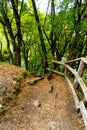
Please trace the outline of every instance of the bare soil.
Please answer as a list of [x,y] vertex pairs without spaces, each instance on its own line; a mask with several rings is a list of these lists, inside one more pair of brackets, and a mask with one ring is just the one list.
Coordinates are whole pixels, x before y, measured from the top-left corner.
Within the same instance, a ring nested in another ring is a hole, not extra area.
[[[3,117],[1,117],[0,124],[0,130],[84,130],[84,127],[82,119],[77,113],[75,108],[72,93],[64,77],[58,76],[60,75],[53,74],[51,79],[48,82],[47,77],[46,77],[32,85],[29,84],[29,80],[31,80],[35,78],[33,77],[28,77],[24,83],[22,84],[25,85],[21,88],[21,92],[15,100],[15,101],[12,107],[7,111]],[[41,105],[40,107],[36,107],[34,104],[35,100],[36,102],[37,100],[40,101]],[[50,90],[50,86],[53,86],[53,90],[51,93]]]

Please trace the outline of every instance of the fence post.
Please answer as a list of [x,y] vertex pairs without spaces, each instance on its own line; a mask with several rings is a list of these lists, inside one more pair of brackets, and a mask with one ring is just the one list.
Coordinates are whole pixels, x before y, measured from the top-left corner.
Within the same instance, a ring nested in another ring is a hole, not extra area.
[[83,102],[81,100],[80,104],[80,108],[83,119],[84,124],[85,126],[85,130],[87,130],[87,111]]
[[[79,67],[77,73],[78,71],[79,76],[82,77],[84,69],[85,64],[84,63],[81,59]],[[73,85],[74,88],[76,89],[78,86],[78,82],[76,78],[75,79]]]
[[67,76],[67,68],[65,66],[64,75]]

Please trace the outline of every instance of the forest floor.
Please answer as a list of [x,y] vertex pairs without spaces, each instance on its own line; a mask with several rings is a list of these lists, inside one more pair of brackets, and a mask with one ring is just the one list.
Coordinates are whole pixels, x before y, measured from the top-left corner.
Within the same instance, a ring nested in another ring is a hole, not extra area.
[[[51,79],[48,80],[46,76],[41,80],[31,85],[29,82],[29,81],[34,79],[35,78],[31,76],[27,77],[23,85],[24,85],[21,89],[21,91],[17,98],[12,107],[8,109],[8,110],[0,119],[0,130],[84,130],[84,127],[83,122],[81,116],[78,115],[75,108],[72,93],[64,77],[58,76],[60,75],[53,74],[51,78]],[[35,104],[36,101],[38,101],[42,104],[38,107],[36,107]]]

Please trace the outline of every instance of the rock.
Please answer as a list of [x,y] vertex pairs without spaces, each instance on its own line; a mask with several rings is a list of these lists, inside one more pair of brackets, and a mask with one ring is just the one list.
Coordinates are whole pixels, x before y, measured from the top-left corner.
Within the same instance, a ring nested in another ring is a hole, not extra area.
[[2,108],[2,104],[0,104],[0,108]]
[[40,107],[41,105],[40,101],[38,100],[37,99],[34,103],[35,108],[36,107]]
[[30,85],[34,85],[35,81],[32,80],[30,81],[29,82]]
[[53,86],[50,86],[50,89],[47,91],[51,93],[53,92]]
[[13,81],[13,85],[16,86],[17,84],[17,82],[15,81]]
[[58,92],[56,92],[55,95],[54,99],[56,99],[58,96]]

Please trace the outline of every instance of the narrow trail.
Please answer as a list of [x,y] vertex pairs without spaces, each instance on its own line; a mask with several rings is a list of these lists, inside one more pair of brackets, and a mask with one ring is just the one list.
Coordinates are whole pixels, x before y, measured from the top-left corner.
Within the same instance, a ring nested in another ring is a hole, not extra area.
[[[84,127],[82,119],[77,113],[75,108],[72,93],[64,77],[58,76],[60,75],[53,74],[51,79],[48,81],[46,77],[33,85],[31,85],[28,83],[28,79],[25,83],[25,86],[27,87],[22,88],[22,92],[20,93],[14,106],[8,111],[0,124],[0,130],[85,130]],[[41,104],[41,106],[39,107],[35,107],[33,103],[37,100],[39,100]],[[51,88],[53,89],[51,93],[50,86],[54,86]]]

